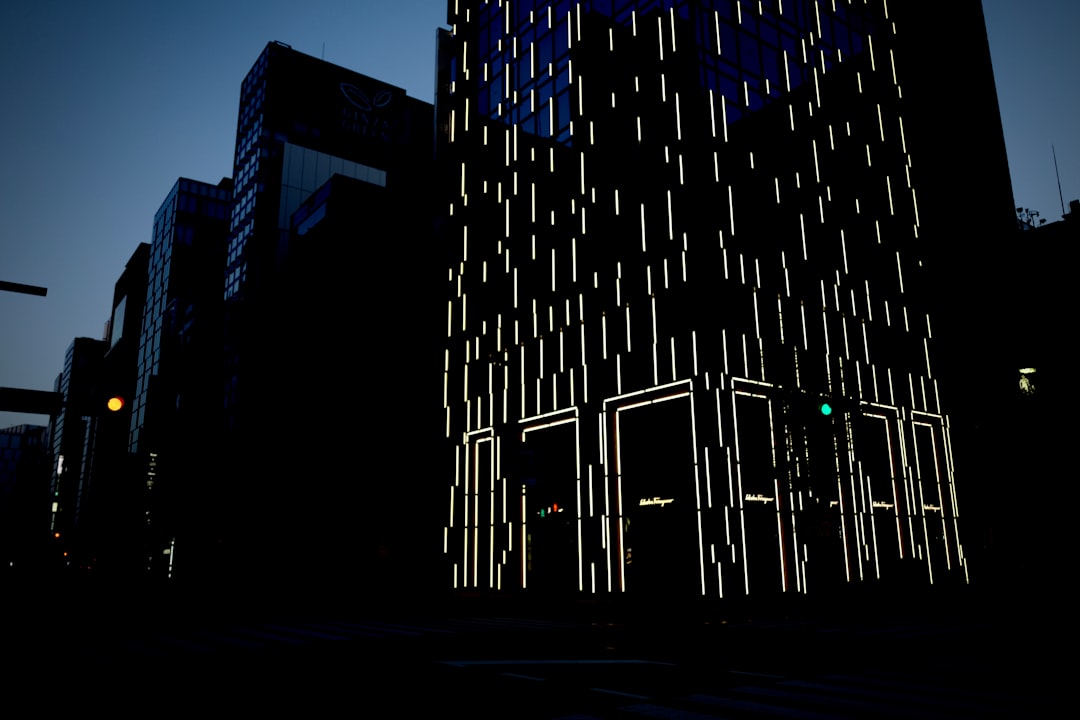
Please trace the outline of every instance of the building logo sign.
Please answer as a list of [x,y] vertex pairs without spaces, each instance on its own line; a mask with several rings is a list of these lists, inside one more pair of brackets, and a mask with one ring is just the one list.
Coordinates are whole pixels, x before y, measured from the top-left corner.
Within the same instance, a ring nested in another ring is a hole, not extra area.
[[747,502],[752,502],[769,503],[773,502],[775,498],[758,493],[756,494],[745,494],[743,499]]
[[374,99],[369,99],[367,95],[364,91],[352,84],[342,82],[340,85],[341,92],[351,104],[364,111],[371,111],[377,108],[382,108],[389,104],[392,98],[392,93],[388,90],[382,90],[375,94]]
[[639,506],[661,506],[661,507],[674,502],[674,498],[666,499],[658,497],[651,498],[643,498],[639,500]]
[[350,83],[344,82],[338,84],[342,94],[351,107],[342,106],[342,129],[362,136],[387,142],[391,140],[392,122],[379,112],[390,104],[393,96],[391,90],[381,90],[374,93],[372,97],[362,89]]

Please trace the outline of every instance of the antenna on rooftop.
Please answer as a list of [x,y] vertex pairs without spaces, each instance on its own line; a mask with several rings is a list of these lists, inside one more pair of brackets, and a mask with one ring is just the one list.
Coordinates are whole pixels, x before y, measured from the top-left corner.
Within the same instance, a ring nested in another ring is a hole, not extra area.
[[1058,170],[1058,166],[1056,158],[1056,150],[1052,143],[1052,150],[1054,159],[1055,169],[1055,173],[1057,178],[1057,182],[1059,191],[1059,200],[1061,204],[1062,211],[1062,215],[1065,216],[1065,209],[1061,187],[1060,180],[1060,175]]

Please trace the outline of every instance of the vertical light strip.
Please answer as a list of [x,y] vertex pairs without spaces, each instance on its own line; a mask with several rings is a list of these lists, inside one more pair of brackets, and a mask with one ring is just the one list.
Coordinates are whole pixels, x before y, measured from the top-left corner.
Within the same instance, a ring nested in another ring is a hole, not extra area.
[[497,451],[492,440],[487,441],[493,445],[489,452],[489,546],[488,550],[489,554],[488,560],[489,570],[489,587],[494,587],[495,583],[495,578],[494,574],[496,565],[494,552],[495,546],[495,500],[496,492],[495,488],[496,474],[496,459]]
[[729,214],[729,226],[731,235],[734,236],[735,232],[734,218],[733,197],[733,190],[731,185],[728,185]]
[[803,258],[804,262],[808,260],[807,243],[806,236],[804,215],[800,212],[799,218],[801,238],[802,242]]
[[675,95],[676,130],[677,132],[677,140],[681,141],[682,137],[681,128],[681,121],[680,98],[677,91]]
[[607,332],[606,313],[601,313],[602,353],[602,357],[605,361],[608,359],[607,338]]
[[551,249],[551,290],[554,294],[556,290],[556,252],[554,246]]
[[646,252],[646,234],[645,211],[644,203],[640,203],[640,216],[641,238],[641,242],[642,252]]
[[673,54],[677,49],[676,46],[675,21],[674,13],[676,8],[672,7],[669,10],[669,14],[671,38],[671,48]]
[[583,152],[579,155],[580,161],[579,165],[580,185],[580,192],[583,197],[586,193],[585,178],[585,153]]
[[658,26],[658,42],[659,60],[662,62],[664,59],[664,47],[663,36],[662,17],[657,16]]
[[716,120],[715,116],[714,93],[711,88],[709,91],[709,108],[710,114],[711,136],[715,138],[716,136]]
[[693,359],[693,372],[694,376],[698,376],[698,356],[697,345],[696,330],[691,332],[692,345]]
[[671,192],[669,189],[666,193],[667,213],[667,224],[669,240],[674,240],[672,212],[672,199]]

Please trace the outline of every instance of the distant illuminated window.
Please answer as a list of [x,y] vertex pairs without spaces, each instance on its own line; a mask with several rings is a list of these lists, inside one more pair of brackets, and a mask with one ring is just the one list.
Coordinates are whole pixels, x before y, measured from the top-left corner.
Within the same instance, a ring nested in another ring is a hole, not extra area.
[[1034,382],[1035,368],[1027,367],[1019,370],[1020,375],[1019,382],[1019,387],[1022,394],[1027,395],[1032,395],[1036,392],[1036,387]]

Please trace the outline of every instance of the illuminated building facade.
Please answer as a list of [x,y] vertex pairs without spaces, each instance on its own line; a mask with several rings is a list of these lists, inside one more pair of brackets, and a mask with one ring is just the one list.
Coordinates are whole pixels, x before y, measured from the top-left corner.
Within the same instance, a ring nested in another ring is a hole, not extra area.
[[934,370],[935,339],[923,284],[918,155],[905,133],[903,27],[883,1],[689,0],[449,0],[438,112],[450,185],[443,401],[449,482],[443,548],[447,583],[466,589],[757,597],[786,593],[823,593],[865,580],[966,581],[949,427]]

